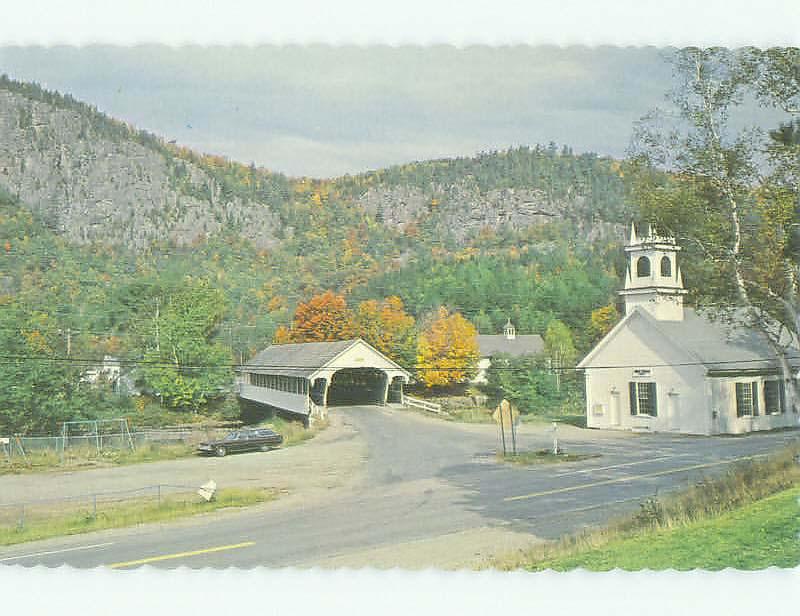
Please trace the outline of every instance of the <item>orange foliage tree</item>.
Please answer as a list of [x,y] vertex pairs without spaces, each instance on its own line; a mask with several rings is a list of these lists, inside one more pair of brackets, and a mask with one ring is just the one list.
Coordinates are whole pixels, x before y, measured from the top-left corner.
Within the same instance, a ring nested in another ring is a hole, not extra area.
[[353,318],[352,312],[348,309],[346,301],[343,295],[336,294],[329,290],[319,295],[314,296],[306,302],[298,304],[290,329],[279,328],[275,335],[275,341],[279,343],[286,342],[310,342],[344,340],[354,337]]
[[417,344],[415,322],[414,318],[406,313],[401,298],[392,295],[381,302],[374,300],[367,300],[359,304],[355,317],[354,328],[357,335],[400,365],[408,368],[414,364],[416,357]]
[[420,380],[428,387],[449,385],[463,381],[474,375],[479,357],[476,328],[458,312],[451,314],[445,307],[440,307],[436,317],[419,337],[417,356]]

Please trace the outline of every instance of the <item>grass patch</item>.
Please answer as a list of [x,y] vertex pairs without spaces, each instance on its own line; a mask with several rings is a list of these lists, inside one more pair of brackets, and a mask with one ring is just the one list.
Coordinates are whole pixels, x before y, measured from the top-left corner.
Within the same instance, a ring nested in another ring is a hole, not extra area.
[[104,450],[100,452],[93,448],[69,449],[65,452],[63,462],[59,452],[49,450],[27,453],[24,459],[20,456],[4,460],[0,466],[0,474],[16,474],[67,469],[71,470],[169,460],[187,457],[194,453],[194,445],[187,443],[167,443],[149,442],[138,446],[135,450]]
[[800,452],[800,444],[796,443],[769,457],[747,460],[735,464],[722,476],[704,479],[687,490],[644,500],[638,512],[612,521],[606,528],[586,531],[534,547],[529,550],[497,560],[494,565],[501,569],[523,568],[537,570],[548,568],[565,569],[580,567],[605,570],[617,567],[633,569],[652,568],[716,568],[731,566],[747,569],[772,565],[793,566],[799,563],[797,545],[791,546],[789,540],[797,542],[800,480],[800,466],[796,459]]
[[554,423],[561,424],[566,424],[582,428],[586,428],[586,418],[584,414],[565,414],[543,415],[531,413],[521,414],[520,419],[522,423],[533,424],[550,424]]
[[285,419],[276,415],[268,421],[258,425],[258,426],[271,429],[283,436],[283,446],[293,446],[309,440],[318,434],[328,426],[328,420],[317,421],[311,426],[307,428],[299,421],[294,421]]
[[793,567],[800,565],[800,520],[798,500],[800,496],[800,488],[795,487],[712,519],[697,521],[678,528],[652,530],[639,536],[612,541],[603,547],[548,561],[539,562],[531,569],[569,570],[580,567],[591,570],[603,571],[615,568],[630,570],[652,569],[657,570],[669,569],[688,570],[696,568],[718,570],[728,567],[747,570],[761,569],[772,566]]
[[[29,473],[64,470],[75,470],[181,459],[195,455],[196,451],[196,441],[200,439],[196,437],[191,442],[163,442],[151,441],[138,445],[135,450],[106,449],[99,452],[93,447],[67,448],[62,461],[60,452],[49,450],[28,452],[25,457],[18,456],[0,461],[0,475]],[[328,425],[327,421],[318,422],[306,429],[301,422],[287,420],[276,416],[260,427],[268,427],[283,435],[284,439],[283,446],[293,446],[313,438]],[[211,434],[208,438],[225,435],[227,431],[218,431],[217,435]]]
[[270,489],[227,488],[218,491],[215,500],[207,502],[195,493],[185,493],[163,497],[159,500],[155,496],[137,499],[133,501],[98,502],[96,513],[93,506],[68,509],[58,508],[31,510],[22,527],[15,520],[12,525],[0,525],[0,545],[10,545],[53,537],[91,532],[106,529],[127,527],[147,523],[168,521],[226,508],[249,506],[273,500],[277,497],[277,491]]
[[[444,418],[465,423],[479,423],[483,424],[496,423],[491,415],[492,409],[474,407],[472,408],[466,408],[454,409],[442,415]],[[426,410],[421,412],[430,415]]]
[[550,449],[535,450],[537,451],[519,452],[515,454],[508,453],[504,456],[501,451],[497,453],[498,460],[519,465],[530,465],[547,464],[579,461],[592,458],[600,457],[600,454],[573,454],[562,452],[556,454]]

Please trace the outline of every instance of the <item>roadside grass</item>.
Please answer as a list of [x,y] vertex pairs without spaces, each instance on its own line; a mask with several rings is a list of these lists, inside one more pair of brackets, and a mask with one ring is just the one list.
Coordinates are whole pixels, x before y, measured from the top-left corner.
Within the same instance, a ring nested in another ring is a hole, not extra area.
[[313,438],[329,425],[328,420],[318,421],[307,429],[302,422],[297,421],[287,420],[276,415],[265,422],[263,422],[258,426],[271,429],[280,434],[284,437],[282,446],[294,446]]
[[[164,442],[150,441],[137,446],[135,450],[124,450],[106,449],[99,452],[95,448],[87,447],[68,449],[64,454],[63,462],[60,452],[49,450],[27,452],[26,457],[21,456],[0,460],[0,476],[6,474],[17,474],[67,470],[83,470],[91,468],[118,466],[160,461],[174,460],[193,456],[196,452],[196,442]],[[328,426],[328,421],[318,422],[310,428],[305,428],[301,422],[286,420],[276,416],[261,426],[270,428],[284,436],[283,446],[294,446],[312,438]]]
[[0,525],[0,544],[5,546],[53,537],[78,534],[113,528],[119,528],[154,522],[165,522],[222,509],[245,507],[277,499],[277,490],[260,488],[226,488],[218,491],[214,500],[207,502],[195,493],[172,494],[161,498],[150,497],[114,502],[98,502],[96,514],[91,507],[53,507],[30,512],[22,526],[16,523]]
[[714,518],[699,520],[681,527],[647,531],[639,536],[615,540],[600,548],[583,551],[576,554],[537,563],[530,568],[535,570],[550,569],[562,571],[578,568],[601,571],[617,568],[628,570],[652,569],[657,570],[671,569],[684,570],[696,569],[719,570],[728,567],[746,570],[762,569],[770,566],[793,567],[800,565],[800,520],[799,509],[800,487],[794,487]]
[[578,567],[605,570],[617,567],[634,569],[683,568],[730,566],[745,568],[758,568],[771,565],[792,566],[799,563],[797,542],[800,483],[799,444],[796,443],[769,457],[752,459],[736,463],[723,475],[713,478],[705,478],[688,489],[644,500],[636,513],[614,520],[605,528],[588,530],[497,559],[493,565],[504,570],[521,568],[536,570],[551,568],[562,570]]
[[543,449],[534,451],[519,452],[515,454],[509,453],[503,455],[501,451],[496,454],[499,461],[520,465],[529,465],[548,464],[579,461],[592,458],[600,457],[600,454],[573,454],[562,452],[555,454],[549,449]]
[[164,443],[150,442],[138,446],[135,450],[104,450],[100,452],[93,448],[70,449],[65,452],[63,462],[60,453],[52,450],[28,452],[25,457],[18,456],[0,463],[0,474],[17,474],[55,470],[71,470],[132,464],[177,459],[193,455],[194,445],[187,443]]
[[[449,420],[466,423],[483,423],[481,424],[495,423],[491,415],[492,409],[474,407],[472,408],[464,408],[454,409],[446,413],[443,413],[442,417]],[[420,412],[431,415],[429,412],[420,410]]]

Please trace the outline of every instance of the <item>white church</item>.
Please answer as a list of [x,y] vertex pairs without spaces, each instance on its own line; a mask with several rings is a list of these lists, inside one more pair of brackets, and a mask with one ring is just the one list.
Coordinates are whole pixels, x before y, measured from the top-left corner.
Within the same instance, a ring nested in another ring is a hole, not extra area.
[[[713,321],[684,304],[685,291],[677,258],[680,249],[673,238],[656,236],[650,228],[646,237],[638,237],[633,226],[627,247],[628,265],[624,289],[620,293],[625,303],[625,316],[577,366],[584,371],[587,402],[587,427],[596,428],[709,435],[731,434],[798,426],[798,415],[786,407],[784,385],[775,355],[760,333],[745,327],[736,327]],[[796,346],[789,360],[795,371],[800,367],[800,353]]]

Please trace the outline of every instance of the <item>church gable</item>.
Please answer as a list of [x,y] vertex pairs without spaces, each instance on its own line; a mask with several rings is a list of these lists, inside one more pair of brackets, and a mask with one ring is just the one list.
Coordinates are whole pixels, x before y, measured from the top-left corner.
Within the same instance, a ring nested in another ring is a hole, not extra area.
[[640,308],[625,317],[593,350],[577,367],[584,369],[601,368],[619,366],[629,367],[635,364],[643,366],[656,365],[670,365],[692,363],[698,361],[692,354],[680,346],[679,341],[673,341],[656,327],[654,322],[643,314]]

